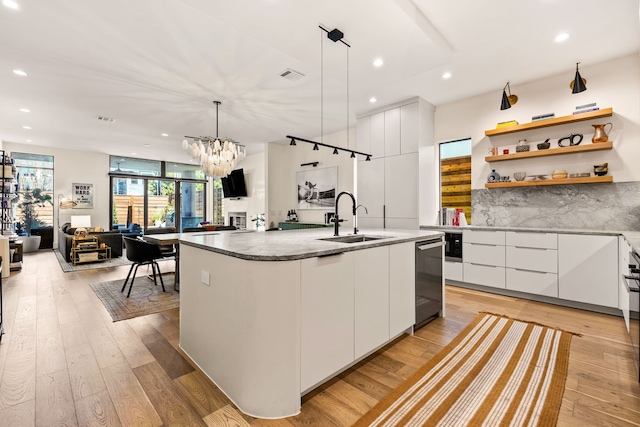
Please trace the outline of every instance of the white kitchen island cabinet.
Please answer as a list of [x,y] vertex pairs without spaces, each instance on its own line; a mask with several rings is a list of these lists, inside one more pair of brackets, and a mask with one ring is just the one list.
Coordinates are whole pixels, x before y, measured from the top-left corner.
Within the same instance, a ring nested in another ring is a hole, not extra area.
[[618,241],[616,236],[575,235],[561,234],[558,237],[558,251],[559,255],[558,268],[558,280],[559,298],[586,303],[609,307],[618,307]]
[[181,234],[180,281],[180,347],[242,412],[258,418],[282,418],[299,413],[303,394],[362,359],[412,327],[415,320],[415,272],[414,247],[416,241],[442,236],[441,232],[377,229],[360,232],[380,239],[356,243],[342,243],[324,240],[332,237],[326,230],[307,229],[268,233],[260,232],[246,233],[229,231]]
[[354,253],[343,253],[331,256],[310,258],[301,260],[301,357],[301,391],[306,390],[326,379],[331,375],[353,362],[354,356]]

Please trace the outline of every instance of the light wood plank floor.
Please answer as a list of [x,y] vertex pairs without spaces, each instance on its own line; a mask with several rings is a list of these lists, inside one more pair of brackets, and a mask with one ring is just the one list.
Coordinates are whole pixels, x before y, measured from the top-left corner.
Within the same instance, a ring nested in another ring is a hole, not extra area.
[[640,426],[640,388],[631,359],[631,350],[622,318],[452,287],[447,288],[447,318],[435,320],[411,336],[403,336],[357,365],[304,397],[301,415],[282,420],[259,420],[243,415],[198,369],[191,365],[179,348],[179,311],[173,310],[115,323],[89,287],[88,283],[125,278],[127,267],[63,273],[51,250],[25,255],[24,269],[3,281],[5,332],[0,347],[0,426],[155,426],[168,425],[195,426],[349,426],[443,347],[481,311],[490,311],[565,329],[583,335],[572,340],[568,377],[558,426]]

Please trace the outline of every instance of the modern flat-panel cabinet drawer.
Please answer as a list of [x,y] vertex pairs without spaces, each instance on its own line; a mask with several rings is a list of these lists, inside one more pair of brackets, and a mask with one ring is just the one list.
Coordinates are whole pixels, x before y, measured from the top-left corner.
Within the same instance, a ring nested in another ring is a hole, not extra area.
[[558,269],[558,252],[554,249],[530,248],[515,246],[506,246],[506,267],[545,272],[557,273]]
[[506,232],[506,246],[516,246],[538,248],[557,249],[558,241],[557,233],[542,233],[520,232]]
[[484,264],[484,265],[505,267],[505,245],[500,246],[492,244],[478,243],[468,243],[463,240],[463,258],[465,263]]
[[490,266],[465,262],[464,264],[463,273],[465,282],[498,288],[505,289],[505,268],[503,267]]
[[512,268],[506,268],[506,289],[534,294],[558,298],[558,275],[554,273],[543,272]]
[[445,279],[458,281],[463,282],[463,263],[459,262],[451,262],[445,261],[445,271],[444,273]]
[[505,245],[505,231],[475,230],[463,230],[463,243],[475,243],[486,244],[501,245]]

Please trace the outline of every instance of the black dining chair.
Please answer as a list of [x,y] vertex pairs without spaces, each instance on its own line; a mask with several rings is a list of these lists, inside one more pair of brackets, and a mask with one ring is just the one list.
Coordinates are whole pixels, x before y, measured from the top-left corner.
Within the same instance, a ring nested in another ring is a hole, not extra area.
[[[132,262],[132,264],[121,291],[122,293],[125,289],[131,276],[131,282],[128,290],[127,299],[130,295],[131,291],[138,267],[142,265],[152,265],[154,283],[157,287],[157,281],[156,277],[159,276],[163,292],[166,292],[164,284],[157,260],[164,258],[158,246],[137,238],[124,237],[124,239],[127,259]],[[131,275],[133,270],[133,278]]]

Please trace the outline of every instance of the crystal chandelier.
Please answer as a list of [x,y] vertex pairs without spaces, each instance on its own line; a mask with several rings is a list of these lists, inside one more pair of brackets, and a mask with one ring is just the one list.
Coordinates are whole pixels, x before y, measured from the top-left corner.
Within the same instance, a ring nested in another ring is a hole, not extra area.
[[[182,148],[190,154],[195,159],[197,159],[205,175],[215,178],[220,178],[225,177],[231,173],[242,159],[246,158],[246,147],[233,141],[229,138],[218,138],[218,106],[222,103],[219,101],[214,101],[216,108],[216,138],[207,136],[199,137],[186,136],[182,143]],[[187,138],[192,139],[192,143],[189,142]]]

